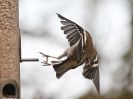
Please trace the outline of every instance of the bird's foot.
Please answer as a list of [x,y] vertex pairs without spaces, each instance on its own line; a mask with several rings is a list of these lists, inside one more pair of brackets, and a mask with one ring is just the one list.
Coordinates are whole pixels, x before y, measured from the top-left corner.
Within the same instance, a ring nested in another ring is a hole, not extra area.
[[44,65],[42,66],[50,66],[52,64],[45,61],[42,61],[44,62],[40,62]]

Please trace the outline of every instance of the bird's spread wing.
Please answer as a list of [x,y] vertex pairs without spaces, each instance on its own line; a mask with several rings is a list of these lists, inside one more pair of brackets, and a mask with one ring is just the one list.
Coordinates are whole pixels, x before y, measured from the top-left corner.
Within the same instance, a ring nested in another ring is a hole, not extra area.
[[63,26],[62,25],[61,30],[63,30],[65,35],[66,35],[66,37],[68,40],[70,47],[77,43],[78,43],[74,51],[74,54],[76,58],[78,58],[79,61],[81,58],[81,53],[83,46],[83,42],[84,32],[83,28],[79,26],[79,25],[68,19],[59,14],[57,14],[58,16],[61,20],[60,22],[61,22]]
[[100,90],[99,77],[99,68],[98,61],[98,57],[96,56],[95,58],[90,60],[86,60],[85,65],[83,69],[83,76],[88,79],[91,79],[93,82],[96,88],[98,93],[100,94]]
[[78,42],[83,36],[84,35],[83,32],[84,31],[83,28],[78,25],[72,21],[66,18],[59,14],[57,14],[58,16],[61,20],[60,22],[61,22],[63,26],[62,25],[61,30],[63,30],[65,35],[66,35],[66,39],[67,38],[70,45],[71,46]]

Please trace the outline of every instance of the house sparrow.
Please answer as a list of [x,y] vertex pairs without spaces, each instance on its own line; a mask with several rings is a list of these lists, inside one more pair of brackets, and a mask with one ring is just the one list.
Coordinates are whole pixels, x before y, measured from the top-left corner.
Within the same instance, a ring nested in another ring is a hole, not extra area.
[[[98,94],[100,94],[99,74],[98,56],[97,52],[93,45],[92,38],[89,32],[88,32],[81,27],[79,25],[72,21],[66,18],[59,14],[57,14],[58,16],[61,20],[60,22],[61,22],[63,26],[62,25],[61,30],[63,30],[65,35],[68,40],[70,47],[65,50],[60,56],[56,57],[51,56],[40,53],[43,54],[46,58],[47,56],[47,61],[43,63],[45,64],[43,65],[50,65],[52,64],[54,69],[56,73],[56,76],[58,79],[62,77],[65,73],[71,69],[73,69],[85,63],[84,67],[83,68],[83,73],[82,73],[85,78],[92,80],[97,90]],[[59,60],[66,56],[67,58],[65,60],[61,61],[52,61],[51,64],[47,63],[49,57],[55,58]]]

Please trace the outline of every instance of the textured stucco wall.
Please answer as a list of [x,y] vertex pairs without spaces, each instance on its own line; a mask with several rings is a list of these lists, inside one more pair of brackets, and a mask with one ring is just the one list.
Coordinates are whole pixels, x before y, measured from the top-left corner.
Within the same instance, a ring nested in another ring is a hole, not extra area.
[[19,33],[18,16],[18,0],[0,0],[0,95],[1,93],[2,87],[7,81],[11,82],[9,81],[14,80],[19,86],[20,80],[20,75],[19,52],[19,37],[20,37]]

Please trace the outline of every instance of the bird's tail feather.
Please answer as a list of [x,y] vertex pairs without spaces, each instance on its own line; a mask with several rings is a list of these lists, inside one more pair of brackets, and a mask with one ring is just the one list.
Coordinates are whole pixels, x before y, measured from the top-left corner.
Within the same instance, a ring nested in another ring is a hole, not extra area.
[[100,89],[99,78],[100,80],[99,75],[99,67],[97,67],[97,69],[95,73],[95,75],[93,79],[93,82],[99,95],[100,95]]
[[69,70],[68,65],[67,67],[65,63],[69,60],[67,59],[63,61],[61,62],[63,63],[58,64],[54,64],[53,67],[56,73],[56,76],[58,79],[62,77],[64,73],[68,71]]
[[99,67],[97,66],[98,67],[94,67],[86,68],[83,72],[83,76],[88,79],[91,79],[93,82],[95,86],[98,93],[99,94],[100,94],[100,90],[99,77]]

